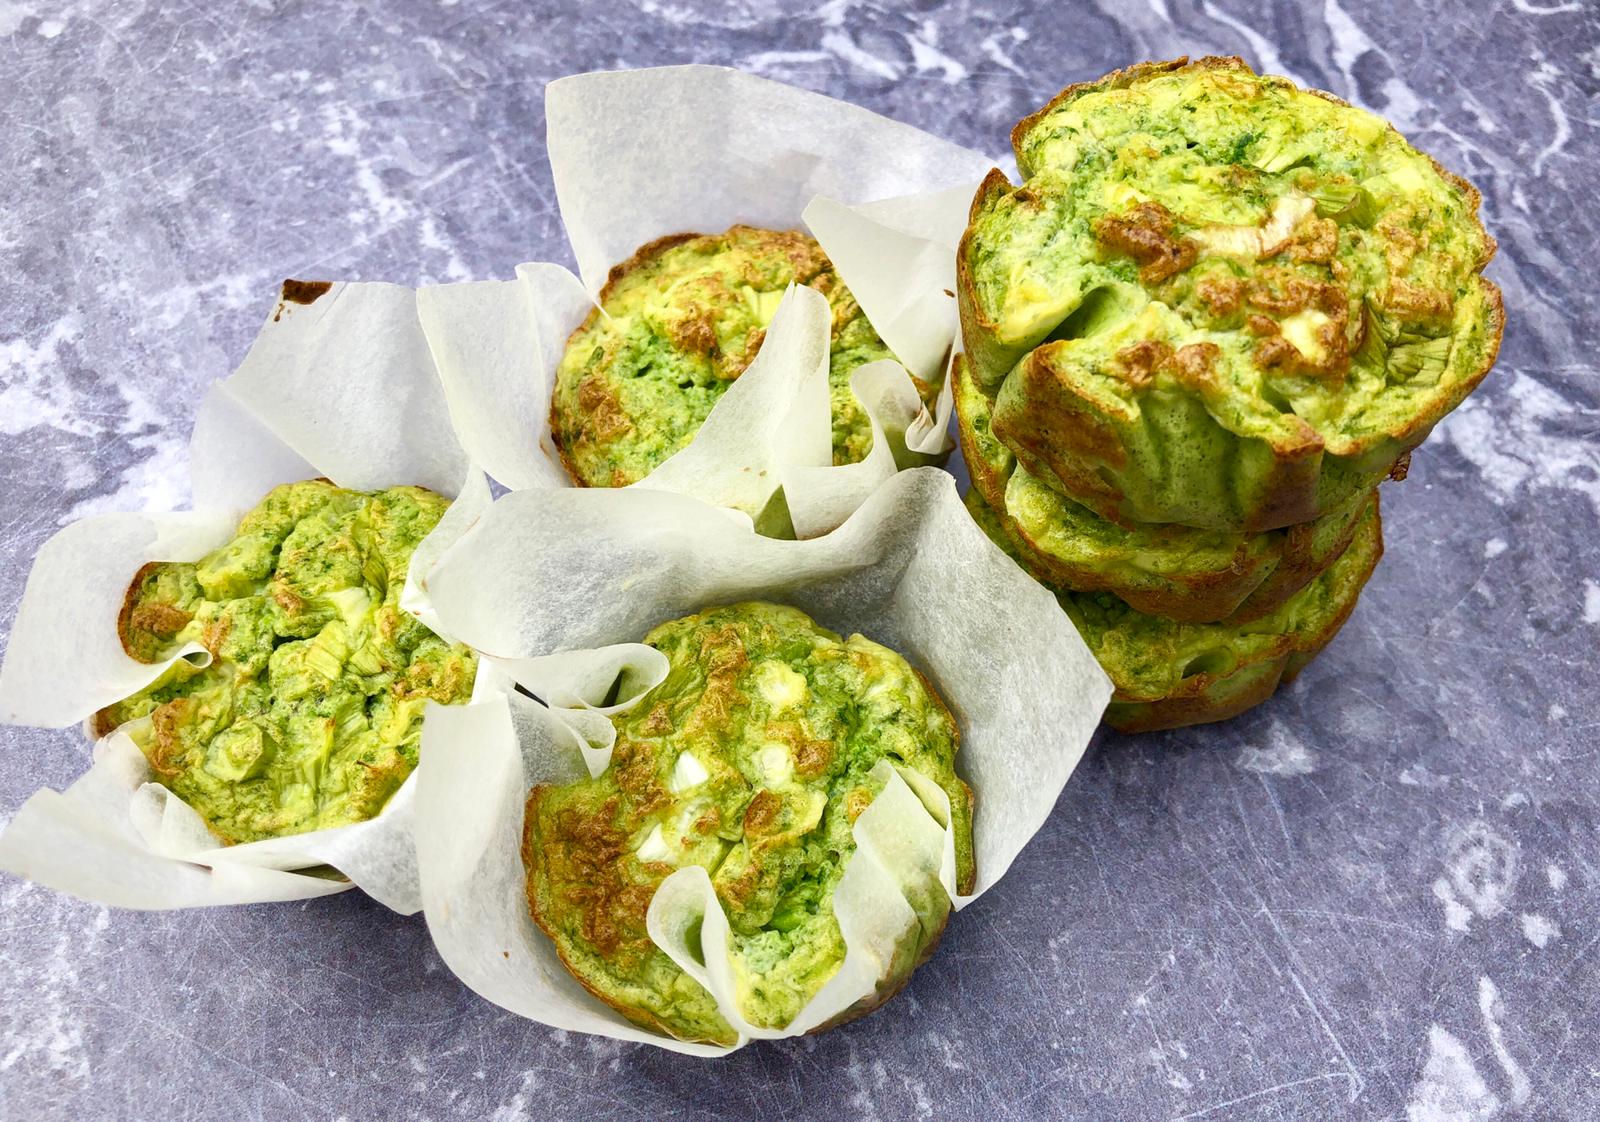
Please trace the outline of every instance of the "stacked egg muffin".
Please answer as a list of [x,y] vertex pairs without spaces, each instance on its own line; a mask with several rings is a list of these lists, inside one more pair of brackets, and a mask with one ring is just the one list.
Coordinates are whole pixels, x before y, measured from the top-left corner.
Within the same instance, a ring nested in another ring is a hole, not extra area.
[[1504,315],[1498,290],[1480,274],[1496,247],[1477,218],[1477,191],[1417,151],[1381,118],[1227,58],[1145,64],[1066,90],[1012,131],[1022,186],[993,171],[977,194],[957,262],[964,345],[953,375],[961,442],[974,484],[967,501],[977,521],[1058,597],[1117,686],[1107,722],[1128,732],[1224,720],[1263,700],[1321,650],[1345,622],[1382,552],[1377,485],[1404,475],[1410,450],[1487,375],[1497,353]]

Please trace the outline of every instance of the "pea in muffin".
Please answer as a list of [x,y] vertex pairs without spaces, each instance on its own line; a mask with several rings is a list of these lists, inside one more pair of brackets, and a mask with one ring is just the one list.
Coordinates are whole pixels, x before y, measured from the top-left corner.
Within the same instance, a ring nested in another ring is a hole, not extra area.
[[1313,522],[1257,533],[1219,531],[1169,524],[1143,524],[1130,528],[1117,525],[1051,488],[1018,464],[1010,449],[993,435],[991,403],[973,379],[965,356],[957,355],[952,374],[961,446],[975,489],[1004,530],[1029,572],[1042,580],[1078,592],[1109,592],[1139,611],[1187,622],[1250,622],[1270,614],[1319,575],[1349,545],[1365,508],[1365,494]]
[[[919,774],[945,792],[956,846],[957,890],[968,893],[973,883],[972,796],[953,768],[959,735],[952,717],[930,686],[901,656],[857,634],[843,640],[792,607],[747,601],[661,624],[645,638],[669,660],[668,676],[627,713],[612,716],[617,735],[611,766],[600,776],[561,786],[537,785],[526,800],[523,847],[530,911],[574,976],[591,992],[641,1026],[686,1040],[733,1044],[737,1037],[710,994],[653,942],[646,928],[646,913],[658,885],[678,869],[694,864],[706,869],[729,922],[738,1011],[752,1026],[777,1029],[787,1026],[845,960],[845,944],[833,907],[834,892],[856,847],[852,826],[883,786],[872,771],[882,760]],[[916,916],[873,994],[845,1014],[853,1018],[887,999],[931,952],[941,934],[952,903],[936,875],[905,887]]]
[[[1272,612],[1249,623],[1185,623],[1139,611],[1109,593],[1051,589],[1116,687],[1104,719],[1110,726],[1124,732],[1148,731],[1225,720],[1267,699],[1281,682],[1289,681],[1327,645],[1346,621],[1383,551],[1378,498],[1374,491],[1365,502],[1350,545],[1322,574]],[[966,497],[968,510],[993,541],[1027,567],[1006,527],[974,489]]]
[[97,737],[122,725],[148,760],[152,777],[194,808],[224,843],[242,843],[364,821],[375,816],[416,766],[426,702],[451,704],[469,701],[477,659],[465,646],[445,642],[399,605],[411,555],[450,503],[422,487],[398,487],[366,494],[314,480],[277,486],[243,519],[233,540],[194,563],[160,562],[143,566],[128,590],[117,624],[124,650],[139,661],[160,662],[193,640],[211,655],[207,665],[181,658],[152,686],[97,713],[92,724]]
[[992,400],[993,433],[1037,480],[1119,524],[1172,523],[1233,532],[1272,530],[1341,510],[1379,482],[1485,376],[1497,355],[1504,317],[1499,290],[1480,275],[1496,246],[1478,221],[1478,192],[1412,147],[1384,120],[1324,94],[1254,72],[1238,58],[1146,63],[1064,91],[1011,134],[1024,184],[1016,188],[995,171],[978,193],[957,259],[963,335],[978,383]]
[[[789,284],[809,285],[827,297],[832,314],[829,378],[834,463],[845,464],[861,461],[872,448],[870,420],[849,389],[850,374],[867,363],[894,358],[816,241],[802,233],[737,225],[718,235],[680,234],[649,243],[612,270],[596,308],[572,335],[556,373],[550,420],[553,439],[571,478],[581,486],[618,487],[637,482],[690,442],[718,399],[754,359]],[[914,378],[923,400],[932,401],[932,389]]]

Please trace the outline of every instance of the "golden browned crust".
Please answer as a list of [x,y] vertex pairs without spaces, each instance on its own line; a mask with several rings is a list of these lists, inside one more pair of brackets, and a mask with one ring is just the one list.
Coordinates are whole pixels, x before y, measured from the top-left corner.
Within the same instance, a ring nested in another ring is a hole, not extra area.
[[1331,546],[1320,550],[1316,548],[1314,526],[1308,522],[1287,527],[1279,562],[1267,579],[1245,599],[1226,622],[1244,624],[1264,617],[1275,611],[1314,580],[1345,552],[1352,542],[1361,520],[1357,517],[1348,520]]
[[1065,565],[1042,549],[1026,530],[1007,515],[1002,515],[1018,546],[1045,581],[1073,591],[1113,593],[1140,612],[1196,622],[1233,618],[1222,605],[1241,605],[1261,583],[1258,565],[1249,564],[1243,544],[1238,548],[1231,568],[1191,575],[1168,577],[1183,591],[1168,591],[1157,588],[1130,588],[1127,584],[1078,567]]
[[[1445,181],[1460,190],[1467,196],[1469,209],[1477,223],[1484,240],[1484,251],[1476,265],[1479,270],[1486,266],[1497,252],[1497,242],[1482,224],[1480,214],[1482,193],[1469,181],[1446,168],[1430,153],[1413,144],[1412,148],[1425,158]],[[1345,108],[1357,108],[1347,101],[1329,92],[1311,87],[1295,87],[1304,92]],[[1400,132],[1392,123],[1384,119],[1385,126],[1392,132]],[[1499,289],[1491,284],[1497,294]]]
[[1186,691],[1160,700],[1139,703],[1131,712],[1112,708],[1107,711],[1104,723],[1121,733],[1150,732],[1228,720],[1265,701],[1275,692],[1282,679],[1289,655],[1285,653],[1272,659],[1254,663],[1235,672],[1242,679],[1247,679],[1247,687],[1229,694],[1219,701]]
[[[1058,481],[1063,492],[1102,517],[1130,529],[1140,524],[1124,510],[1124,492],[1093,467],[1097,464],[1125,465],[1130,455],[1117,428],[1109,420],[1107,403],[1086,400],[1056,378],[1051,360],[1064,343],[1048,343],[1031,351],[1009,375],[1022,380],[1019,392],[1034,405],[1024,415],[996,416],[991,426],[997,438],[1007,445],[1023,466],[1040,479]],[[1317,489],[1326,448],[1323,438],[1302,419],[1290,414],[1281,436],[1257,438],[1273,450],[1271,465],[1258,491],[1265,497],[1241,518],[1240,531],[1259,532],[1314,520],[1322,513],[1317,506]]]
[[[599,294],[599,299],[602,303],[612,295],[614,290],[629,274],[646,265],[655,257],[676,246],[707,235],[696,232],[684,232],[660,237],[640,247],[626,260],[612,267]],[[589,318],[599,313],[597,308]]]
[[160,567],[161,562],[146,562],[137,571],[125,590],[123,602],[119,611],[117,625],[119,640],[125,652],[137,661],[143,661],[136,653],[130,638],[133,627],[133,614],[137,607],[140,589],[145,579]]
[[[686,232],[663,236],[641,246],[626,260],[612,267],[600,292],[597,304],[568,338],[566,346],[570,347],[575,339],[592,328],[595,322],[603,313],[600,307],[612,294],[614,290],[629,274],[647,265],[657,256],[676,246],[706,235],[694,232]],[[552,396],[548,413],[548,426],[552,443],[569,478],[579,487],[590,486],[578,469],[562,439],[554,392]]]
[[[543,913],[531,878],[524,877],[524,890],[531,917],[550,941],[567,972],[589,993],[639,1027],[675,1039],[686,1039],[649,1011],[623,1003],[589,982],[581,968],[565,952],[554,928]],[[852,1021],[871,1013],[898,994],[910,980],[913,973],[930,959],[948,926],[948,911],[936,931],[927,941],[910,969],[903,973],[882,979],[875,990],[834,1017],[809,1031],[809,1036]],[[530,855],[536,843],[533,833],[535,817],[533,805],[543,786],[536,786],[529,793],[525,806],[521,854],[525,868],[533,868]],[[970,894],[975,884],[975,873],[970,873],[957,887],[959,894]],[[929,694],[948,716],[943,700],[929,687]],[[727,1045],[728,1041],[705,1039],[691,1042]],[[926,686],[928,680],[915,670]],[[972,795],[968,787],[969,804]]]
[[1262,490],[1266,497],[1245,520],[1244,530],[1252,531],[1280,528],[1312,520],[1320,515],[1317,499],[1317,491],[1325,448],[1324,439],[1298,416],[1293,416],[1292,431],[1277,439],[1266,439],[1274,454],[1273,464]]
[[[660,1019],[647,1010],[625,1004],[592,984],[586,976],[581,964],[569,958],[556,929],[543,912],[534,884],[534,878],[524,875],[524,892],[531,918],[549,940],[566,970],[589,993],[637,1026],[670,1038],[685,1039]],[[547,785],[539,785],[530,790],[525,803],[521,848],[521,855],[525,870],[532,870],[535,866],[531,856],[537,843],[533,833],[536,820],[534,805]],[[707,1039],[694,1042],[726,1045],[728,1041]]]
[[1093,223],[1094,236],[1102,245],[1115,252],[1127,255],[1140,265],[1139,276],[1141,283],[1152,286],[1190,268],[1198,258],[1198,245],[1191,239],[1173,234],[1176,218],[1165,206],[1156,202],[1142,202],[1123,215],[1104,215]]
[[[641,246],[627,259],[611,268],[600,291],[596,305],[568,337],[565,347],[571,347],[576,339],[593,328],[598,318],[605,314],[601,308],[612,296],[619,285],[633,273],[651,265],[655,259],[675,247],[701,238],[723,236],[692,232],[682,232],[657,238]],[[785,247],[786,254],[794,265],[798,283],[809,283],[828,266],[827,258],[809,235],[797,230],[776,230],[737,224],[724,233],[755,232],[779,240],[803,239],[808,245],[803,256],[793,244]],[[563,439],[554,386],[546,419],[551,442],[566,473],[577,487],[593,486],[579,470]],[[745,365],[754,358],[763,336],[763,331],[752,338],[745,360]],[[608,486],[624,486],[630,481],[618,471]],[[711,332],[710,323],[700,320],[700,340]],[[815,286],[826,295],[832,286]],[[598,410],[586,407],[587,412],[594,413]],[[620,422],[625,425],[627,421],[619,416]],[[680,340],[689,344],[697,340]]]
[[1005,511],[1004,496],[1006,479],[979,451],[969,423],[961,417],[959,395],[955,404],[958,421],[957,428],[958,442],[972,482],[987,506],[999,516]]
[[[1159,615],[1193,614],[1192,596],[1165,593],[1155,590],[1135,590],[1095,572],[1066,564],[1046,551],[1005,511],[1005,480],[993,466],[978,454],[966,423],[958,423],[958,438],[973,486],[1010,535],[1012,543],[1023,556],[1030,574],[1051,583],[1077,591],[1106,591],[1119,595],[1139,611]],[[1237,603],[1248,596],[1253,575],[1241,562],[1230,570],[1201,575],[1185,581],[1185,587],[1193,594],[1228,603]]]
[[[1030,572],[1049,582],[1076,591],[1106,591],[1117,595],[1141,612],[1196,622],[1221,621],[1242,624],[1270,614],[1324,571],[1350,544],[1360,519],[1348,519],[1337,540],[1324,550],[1315,549],[1315,529],[1310,522],[1287,527],[1278,562],[1263,581],[1259,575],[1259,565],[1252,565],[1242,543],[1231,568],[1170,579],[1182,585],[1182,592],[1148,588],[1132,588],[1101,573],[1067,564],[1044,549],[1006,510],[1006,476],[978,449],[970,420],[961,413],[964,395],[956,394],[957,437],[973,485],[996,518],[1001,521]],[[971,376],[959,368],[951,372],[955,378]],[[965,366],[964,357],[958,356],[958,367]]]
[[1050,343],[1032,350],[1013,370],[1009,377],[1018,380],[1017,393],[1032,404],[1026,412],[1011,419],[999,414],[991,418],[991,432],[1008,447],[1026,469],[1043,480],[1058,480],[1065,494],[1107,518],[1129,528],[1137,524],[1121,512],[1122,492],[1086,465],[1101,462],[1120,467],[1129,457],[1118,432],[1105,418],[1102,410],[1063,387],[1055,376],[1050,359],[1061,344]]
[[[531,918],[552,943],[565,969],[591,994],[636,1025],[668,1037],[702,1043],[727,1044],[725,1040],[686,1038],[647,1010],[628,1005],[590,983],[579,964],[569,958],[554,926],[542,909],[534,877],[524,875],[524,893]],[[909,968],[903,973],[881,979],[875,990],[830,1020],[809,1031],[811,1035],[867,1015],[895,996],[934,952],[948,924],[948,911]],[[550,786],[543,783],[532,788],[526,797],[520,851],[525,871],[535,869],[533,855],[539,842],[535,835],[537,801]],[[912,666],[927,695],[947,721],[953,738],[959,742],[960,726],[940,693],[921,670]],[[763,796],[773,797],[763,789],[746,809],[745,830],[760,833],[771,813],[757,807]],[[975,887],[975,861],[963,872],[958,858],[958,894],[969,895]],[[969,817],[975,813],[975,801],[970,786],[963,782]]]
[[90,734],[92,739],[98,740],[110,734],[117,725],[111,716],[109,708],[105,708],[96,712],[90,719]]
[[980,183],[969,206],[969,225],[978,218],[992,197],[1002,195],[1011,189],[1010,181],[999,168],[991,168]]
[[[576,463],[572,460],[560,434],[557,418],[556,404],[553,393],[547,421],[551,442],[557,453],[563,468],[574,485],[578,487],[587,487],[589,484],[578,469]],[[583,331],[588,323],[588,319],[577,331]]]
[[1427,438],[1435,424],[1456,407],[1481,384],[1496,363],[1504,332],[1504,307],[1502,291],[1494,282],[1480,276],[1475,279],[1486,297],[1492,318],[1491,337],[1485,344],[1483,362],[1476,371],[1452,384],[1449,395],[1441,409],[1414,412],[1406,422],[1389,430],[1377,430],[1362,439],[1349,442],[1349,446],[1332,455],[1360,454],[1382,439],[1391,439],[1401,444],[1401,450],[1396,457],[1396,465],[1405,459]]
[[[1313,525],[1305,522],[1288,528],[1279,559],[1263,580],[1259,563],[1252,564],[1242,543],[1230,568],[1187,575],[1168,575],[1182,591],[1170,591],[1159,588],[1130,588],[1126,583],[1083,568],[1068,565],[1042,548],[1024,527],[991,503],[1032,572],[1048,583],[1079,592],[1108,592],[1116,595],[1140,612],[1192,622],[1216,622],[1243,625],[1271,614],[1325,571],[1350,545],[1359,522],[1351,520],[1334,543],[1322,550],[1313,549]],[[987,490],[979,482],[979,476],[990,477],[994,474],[983,467],[971,475],[986,503],[990,502]]]

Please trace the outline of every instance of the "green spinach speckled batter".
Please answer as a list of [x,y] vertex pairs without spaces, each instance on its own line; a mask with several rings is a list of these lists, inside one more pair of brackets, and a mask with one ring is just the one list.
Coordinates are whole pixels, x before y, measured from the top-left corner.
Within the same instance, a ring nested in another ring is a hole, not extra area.
[[[810,286],[828,298],[832,313],[829,377],[834,462],[840,464],[859,462],[871,449],[870,421],[849,389],[850,374],[869,362],[894,359],[817,243],[804,233],[735,226],[721,234],[672,236],[649,244],[613,270],[597,307],[572,336],[557,371],[551,410],[551,432],[570,475],[581,485],[607,487],[634,484],[691,441],[719,398],[754,359],[786,289],[792,283]],[[931,400],[931,389],[917,381],[923,400]]]
[[[645,639],[669,658],[669,676],[627,713],[613,718],[618,736],[612,763],[601,776],[564,786],[537,786],[527,799],[524,851],[531,911],[582,984],[637,1023],[684,1039],[732,1043],[735,1036],[710,995],[651,941],[644,920],[656,887],[672,872],[691,863],[704,867],[729,918],[740,1011],[755,1026],[784,1028],[842,963],[846,949],[832,906],[833,892],[855,847],[851,826],[880,789],[869,774],[882,759],[936,782],[948,797],[956,841],[958,889],[969,892],[973,877],[970,793],[953,769],[958,730],[941,702],[903,657],[861,636],[840,639],[792,607],[753,602],[712,609],[659,626]],[[937,879],[909,889],[919,928],[899,947],[878,994],[890,993],[933,948],[951,905]]]
[[97,733],[123,725],[148,760],[153,777],[193,807],[222,840],[239,843],[363,821],[375,816],[416,766],[425,704],[468,701],[477,667],[475,657],[466,647],[447,643],[399,606],[411,555],[448,507],[448,499],[414,486],[363,494],[315,480],[279,486],[243,519],[234,540],[194,563],[159,562],[145,566],[131,586],[118,624],[124,646],[135,659],[159,662],[190,641],[201,643],[212,657],[203,669],[182,658],[151,687],[96,714]]

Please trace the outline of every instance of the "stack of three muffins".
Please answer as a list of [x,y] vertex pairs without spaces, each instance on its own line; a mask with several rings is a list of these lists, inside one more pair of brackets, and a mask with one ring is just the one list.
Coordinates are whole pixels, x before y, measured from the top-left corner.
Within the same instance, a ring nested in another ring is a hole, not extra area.
[[965,347],[953,372],[961,443],[974,485],[966,500],[976,520],[1037,579],[1052,588],[1117,687],[1105,720],[1125,732],[1225,720],[1262,701],[1320,652],[1343,625],[1383,551],[1376,486],[1404,474],[1411,449],[1488,373],[1497,352],[1503,316],[1498,290],[1479,275],[1495,248],[1477,218],[1478,195],[1374,116],[1280,78],[1257,76],[1237,58],[1147,64],[1065,91],[1012,132],[1023,187],[994,171],[978,193],[957,265]]

